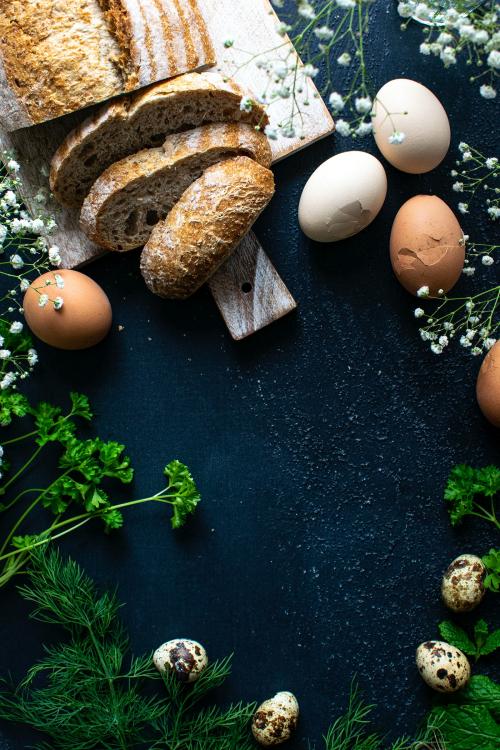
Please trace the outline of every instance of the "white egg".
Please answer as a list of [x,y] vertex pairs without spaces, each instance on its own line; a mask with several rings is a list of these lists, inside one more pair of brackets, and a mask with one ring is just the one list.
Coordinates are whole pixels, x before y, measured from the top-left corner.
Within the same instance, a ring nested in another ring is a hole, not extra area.
[[256,741],[263,746],[276,746],[288,741],[296,727],[299,715],[299,706],[296,698],[291,692],[283,691],[278,693],[273,697],[265,701],[257,708],[252,721],[252,732]]
[[367,153],[356,151],[351,151],[336,155],[319,166],[311,176],[305,186],[300,200],[298,212],[300,225],[303,231],[310,239],[324,243],[339,241],[352,236],[366,228],[375,218],[383,206],[387,192],[387,179],[385,171],[379,160]]
[[[376,96],[373,109],[373,130],[376,143],[384,157],[395,167],[404,172],[414,174],[422,174],[430,171],[439,165],[445,157],[449,149],[451,135],[448,117],[441,103],[429,89],[415,81],[407,79],[397,79],[388,82],[380,89]],[[394,138],[403,142],[390,143],[395,133],[400,134]]]
[[161,672],[173,672],[180,682],[194,683],[199,677],[208,664],[208,660],[206,652],[203,646],[198,642],[188,639],[181,638],[168,641],[156,649],[153,656],[154,666]]
[[461,650],[443,641],[427,641],[419,646],[416,653],[416,662],[420,675],[429,687],[441,693],[449,693],[454,692],[464,687],[470,679],[471,671],[470,665],[468,660]]

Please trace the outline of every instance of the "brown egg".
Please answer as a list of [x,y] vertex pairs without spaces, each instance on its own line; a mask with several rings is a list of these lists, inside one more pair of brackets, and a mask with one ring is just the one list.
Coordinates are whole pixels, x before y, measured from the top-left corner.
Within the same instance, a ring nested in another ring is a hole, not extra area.
[[26,292],[23,304],[26,321],[32,332],[44,342],[54,347],[67,350],[85,349],[94,345],[101,341],[109,331],[112,320],[112,312],[109,299],[99,285],[86,275],[73,270],[56,270],[44,274],[34,281]]
[[398,279],[405,289],[414,295],[422,287],[429,286],[430,296],[436,296],[441,289],[445,292],[449,291],[459,279],[464,265],[465,255],[465,245],[461,228],[451,209],[437,196],[418,195],[407,201],[400,209],[393,223],[390,241],[390,253],[393,269]]
[[500,340],[497,340],[484,359],[479,372],[477,381],[476,390],[477,400],[480,408],[485,417],[496,427],[500,427]]

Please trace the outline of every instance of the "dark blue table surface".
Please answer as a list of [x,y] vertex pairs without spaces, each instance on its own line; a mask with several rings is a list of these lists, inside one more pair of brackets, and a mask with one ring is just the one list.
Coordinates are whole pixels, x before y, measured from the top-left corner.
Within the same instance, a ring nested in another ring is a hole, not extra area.
[[[416,644],[437,635],[436,624],[447,614],[439,595],[440,575],[452,558],[464,551],[483,554],[499,537],[480,522],[452,530],[441,497],[449,469],[459,461],[480,465],[498,460],[498,432],[485,421],[475,403],[475,381],[480,362],[456,348],[437,358],[420,342],[412,312],[416,302],[395,282],[389,262],[388,243],[392,220],[403,201],[418,193],[434,193],[455,205],[449,174],[461,139],[495,154],[495,104],[483,101],[462,67],[444,71],[440,62],[417,54],[422,32],[417,26],[402,34],[392,1],[375,5],[368,63],[376,86],[396,77],[416,78],[438,94],[452,120],[452,148],[445,162],[430,175],[408,177],[385,164],[390,185],[387,202],[372,227],[350,240],[327,247],[310,243],[298,230],[296,214],[299,195],[309,175],[322,161],[340,151],[361,147],[379,155],[371,139],[355,144],[335,135],[276,166],[277,193],[255,230],[300,305],[296,313],[242,343],[231,341],[207,289],[185,303],[167,303],[149,294],[140,280],[137,253],[103,258],[87,270],[111,297],[115,321],[110,338],[92,351],[65,354],[40,345],[41,362],[29,384],[30,395],[63,403],[70,388],[89,394],[97,414],[94,426],[101,436],[124,441],[136,467],[135,496],[144,496],[161,488],[163,465],[175,456],[190,464],[204,497],[199,512],[186,530],[173,534],[161,508],[149,505],[128,514],[125,528],[108,539],[94,526],[62,544],[102,585],[118,585],[135,652],[144,652],[179,634],[201,640],[213,658],[235,652],[233,677],[219,693],[220,700],[261,700],[282,689],[294,691],[301,704],[301,726],[290,750],[307,747],[306,737],[318,744],[329,723],[344,709],[350,681],[356,672],[369,700],[379,704],[374,716],[380,729],[390,735],[414,732],[432,698],[413,667]],[[56,633],[27,619],[28,608],[12,587],[1,592],[0,674],[10,670],[20,677]],[[463,229],[478,241],[493,241],[494,227],[480,208],[464,218]],[[3,748],[24,748],[34,739],[28,730],[3,727]],[[499,626],[498,604],[491,595],[479,613]],[[499,676],[498,660],[492,659],[481,668]],[[481,277],[495,279],[495,268],[482,270]]]

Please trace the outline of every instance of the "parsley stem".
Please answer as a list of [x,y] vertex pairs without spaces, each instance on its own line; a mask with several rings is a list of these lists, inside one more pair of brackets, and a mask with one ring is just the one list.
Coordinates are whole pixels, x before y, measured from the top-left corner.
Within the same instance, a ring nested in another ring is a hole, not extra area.
[[13,484],[36,459],[40,453],[43,449],[43,446],[38,446],[32,455],[25,463],[0,489],[0,495],[3,495],[9,486]]
[[6,441],[2,442],[2,447],[16,443],[37,435],[39,431],[35,430],[30,432],[14,438],[12,438]]
[[24,495],[35,492],[41,493],[44,491],[43,488],[31,488],[24,490],[18,494],[15,498],[8,503],[1,506],[0,512],[5,512],[16,504]]
[[12,528],[10,532],[4,541],[2,546],[0,549],[0,560],[3,559],[2,554],[4,552],[10,541],[19,527],[34,508],[38,504],[39,498],[37,497],[33,502],[24,512],[18,519]]

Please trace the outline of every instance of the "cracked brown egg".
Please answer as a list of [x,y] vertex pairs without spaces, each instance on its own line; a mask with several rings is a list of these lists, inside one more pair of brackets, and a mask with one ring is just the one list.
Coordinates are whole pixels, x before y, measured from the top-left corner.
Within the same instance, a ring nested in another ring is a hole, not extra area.
[[200,676],[208,664],[208,660],[206,652],[203,646],[198,642],[188,639],[173,639],[163,644],[154,652],[153,659],[155,667],[161,672],[169,671],[175,674],[180,682],[189,683],[195,682]]
[[263,702],[255,712],[252,722],[252,733],[257,742],[264,746],[277,746],[287,741],[291,736],[297,725],[299,714],[299,706],[295,696],[290,692],[284,691],[278,693],[273,697]]
[[479,557],[469,554],[463,554],[453,560],[443,576],[441,590],[443,600],[447,607],[456,613],[468,612],[474,609],[481,601],[485,593],[484,582],[486,571],[485,565]]
[[458,280],[463,270],[465,258],[465,245],[463,232],[455,216],[446,203],[436,196],[418,195],[405,202],[396,215],[391,232],[390,245],[390,254],[392,266],[398,280],[406,290],[415,295],[423,287],[428,287],[431,297],[450,290]]
[[476,393],[478,404],[485,418],[494,426],[500,427],[500,340],[498,340],[489,351],[483,361],[478,375],[476,387]]
[[427,685],[438,692],[447,693],[452,693],[464,687],[470,679],[471,671],[467,657],[457,648],[443,641],[426,641],[419,646],[416,653],[416,662],[420,675]]
[[367,153],[356,151],[350,151],[333,156],[319,166],[311,176],[303,189],[298,210],[299,222],[302,230],[310,239],[323,243],[335,242],[352,236],[362,231],[375,219],[382,207],[387,193],[387,180],[385,171],[379,160]]

